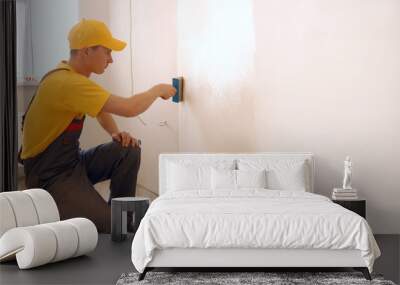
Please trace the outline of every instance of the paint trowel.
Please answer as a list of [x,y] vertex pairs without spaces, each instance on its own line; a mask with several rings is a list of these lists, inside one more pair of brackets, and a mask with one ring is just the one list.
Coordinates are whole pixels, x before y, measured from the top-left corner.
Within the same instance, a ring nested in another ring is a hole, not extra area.
[[172,101],[176,103],[178,103],[183,101],[183,77],[175,77],[177,78],[173,78],[172,83],[173,87],[177,90],[176,94],[172,97]]

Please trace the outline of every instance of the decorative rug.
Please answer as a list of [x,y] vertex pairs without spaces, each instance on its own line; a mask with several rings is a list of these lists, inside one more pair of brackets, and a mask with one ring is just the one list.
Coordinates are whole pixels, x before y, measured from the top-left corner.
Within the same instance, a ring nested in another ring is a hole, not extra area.
[[376,275],[372,274],[373,281],[366,280],[361,272],[151,272],[147,273],[144,280],[138,281],[139,273],[132,273],[122,274],[116,284],[119,285],[139,285],[153,284],[162,285],[167,284],[176,285],[195,284],[232,285],[236,284],[244,285],[248,284],[287,285],[307,284],[350,285],[366,284],[371,285],[396,285],[391,281],[383,279],[382,275]]

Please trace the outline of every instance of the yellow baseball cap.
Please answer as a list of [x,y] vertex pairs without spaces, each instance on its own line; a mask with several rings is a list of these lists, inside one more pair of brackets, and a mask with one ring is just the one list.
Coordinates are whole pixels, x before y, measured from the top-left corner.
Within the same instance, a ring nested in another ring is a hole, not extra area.
[[115,51],[120,51],[126,47],[126,43],[113,37],[110,31],[106,25],[102,21],[82,19],[80,22],[73,26],[69,33],[68,37],[70,49],[80,49],[100,45]]

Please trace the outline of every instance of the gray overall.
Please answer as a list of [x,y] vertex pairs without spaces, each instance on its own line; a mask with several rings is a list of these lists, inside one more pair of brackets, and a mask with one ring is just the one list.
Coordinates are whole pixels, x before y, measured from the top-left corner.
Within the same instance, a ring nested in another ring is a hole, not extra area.
[[[86,150],[80,150],[79,141],[85,117],[75,118],[59,137],[48,146],[43,152],[32,158],[23,160],[26,179],[26,187],[31,188],[42,188],[47,190],[55,200],[59,210],[61,219],[66,219],[76,217],[85,217],[95,223],[99,232],[110,233],[111,213],[110,203],[111,198],[135,196],[137,176],[140,165],[141,147],[124,147],[118,142],[114,141]],[[92,185],[111,178],[110,195],[108,204],[98,193]]]

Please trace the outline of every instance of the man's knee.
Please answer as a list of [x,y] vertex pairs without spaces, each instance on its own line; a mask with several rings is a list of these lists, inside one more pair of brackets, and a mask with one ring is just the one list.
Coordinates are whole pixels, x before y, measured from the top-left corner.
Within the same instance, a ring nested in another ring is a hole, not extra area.
[[141,155],[141,148],[137,146],[133,146],[135,147],[128,147],[128,151],[127,156],[126,156],[128,160],[137,165],[141,164],[140,163]]
[[111,143],[111,148],[113,153],[120,155],[123,159],[133,163],[140,163],[141,152],[141,148],[137,146],[135,146],[123,147],[120,142],[114,141],[112,142]]

